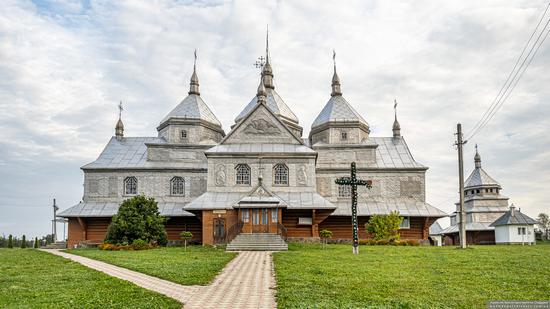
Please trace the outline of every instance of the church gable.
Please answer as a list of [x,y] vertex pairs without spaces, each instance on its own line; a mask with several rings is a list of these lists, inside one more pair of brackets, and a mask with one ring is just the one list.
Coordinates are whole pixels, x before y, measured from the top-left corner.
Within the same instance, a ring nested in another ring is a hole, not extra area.
[[220,144],[249,144],[262,143],[285,144],[303,144],[264,104],[258,104],[227,136]]

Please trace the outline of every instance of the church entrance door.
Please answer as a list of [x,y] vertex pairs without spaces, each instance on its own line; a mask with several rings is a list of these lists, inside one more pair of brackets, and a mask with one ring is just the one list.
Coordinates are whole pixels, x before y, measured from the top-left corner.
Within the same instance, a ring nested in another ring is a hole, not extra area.
[[223,218],[214,218],[214,222],[213,233],[214,243],[217,244],[224,243],[225,241],[225,219]]
[[253,209],[252,210],[252,232],[255,233],[267,233],[269,229],[268,213],[268,209],[266,208],[255,208]]

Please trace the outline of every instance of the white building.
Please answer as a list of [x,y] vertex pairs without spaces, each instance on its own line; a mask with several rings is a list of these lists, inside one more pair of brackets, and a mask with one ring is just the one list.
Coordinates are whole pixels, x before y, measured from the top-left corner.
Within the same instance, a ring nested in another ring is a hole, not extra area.
[[534,225],[538,222],[524,214],[520,210],[516,210],[513,204],[512,204],[509,211],[507,212],[490,225],[495,228],[495,240],[496,244],[523,244],[527,243],[530,244],[535,242]]

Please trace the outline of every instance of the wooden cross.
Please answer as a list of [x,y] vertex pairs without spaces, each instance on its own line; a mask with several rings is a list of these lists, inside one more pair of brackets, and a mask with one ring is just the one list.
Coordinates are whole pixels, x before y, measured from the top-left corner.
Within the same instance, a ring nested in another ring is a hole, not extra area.
[[358,229],[357,206],[357,186],[365,186],[369,189],[372,188],[372,180],[367,180],[357,179],[356,174],[356,163],[352,161],[351,166],[351,177],[342,177],[335,180],[335,183],[339,185],[347,185],[351,186],[352,210],[352,224],[353,246],[353,253],[358,255]]

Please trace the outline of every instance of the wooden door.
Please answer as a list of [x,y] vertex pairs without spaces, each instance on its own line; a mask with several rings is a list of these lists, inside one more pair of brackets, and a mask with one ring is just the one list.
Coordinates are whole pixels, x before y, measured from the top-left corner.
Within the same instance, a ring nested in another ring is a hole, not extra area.
[[215,244],[224,243],[225,241],[225,218],[214,218],[214,223],[213,234],[214,242]]
[[269,224],[268,209],[266,208],[255,208],[253,209],[252,210],[252,232],[255,233],[267,233],[268,231]]

